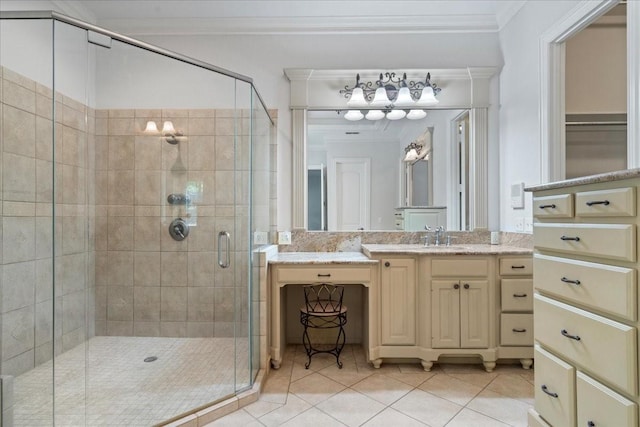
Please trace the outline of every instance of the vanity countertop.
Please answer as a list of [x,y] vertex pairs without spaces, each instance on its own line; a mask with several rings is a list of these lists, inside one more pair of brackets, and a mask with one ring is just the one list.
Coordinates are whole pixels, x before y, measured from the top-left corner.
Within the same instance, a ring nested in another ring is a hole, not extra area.
[[396,254],[419,255],[532,255],[533,249],[504,245],[476,244],[465,244],[446,246],[426,246],[419,244],[362,244],[362,250],[365,255],[370,256],[381,254]]
[[268,261],[271,264],[374,264],[379,261],[373,260],[360,252],[280,252]]
[[537,191],[549,190],[568,187],[572,186],[615,181],[640,177],[640,168],[636,168],[634,169],[629,169],[623,170],[576,178],[555,182],[525,187],[525,190],[530,192]]
[[447,209],[447,207],[445,206],[403,206],[399,207],[394,208],[396,209]]

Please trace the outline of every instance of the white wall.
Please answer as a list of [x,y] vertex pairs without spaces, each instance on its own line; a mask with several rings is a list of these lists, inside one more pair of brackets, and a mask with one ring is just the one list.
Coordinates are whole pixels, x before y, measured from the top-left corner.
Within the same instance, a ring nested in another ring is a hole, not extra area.
[[510,185],[517,182],[523,182],[527,185],[541,184],[541,168],[540,101],[541,97],[540,82],[540,38],[542,34],[580,2],[576,1],[528,1],[505,27],[499,33],[502,52],[505,62],[500,74],[500,108],[499,119],[500,161],[500,229],[504,231],[516,231],[515,224],[518,217],[531,217],[531,194],[527,193],[525,210],[515,210],[510,207]]

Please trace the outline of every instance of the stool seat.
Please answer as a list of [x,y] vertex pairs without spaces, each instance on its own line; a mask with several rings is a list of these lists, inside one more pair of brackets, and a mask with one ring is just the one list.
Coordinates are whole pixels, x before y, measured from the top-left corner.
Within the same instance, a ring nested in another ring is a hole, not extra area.
[[[343,286],[324,283],[308,285],[304,286],[305,305],[300,307],[300,319],[301,323],[304,327],[303,338],[303,342],[308,358],[305,368],[308,369],[310,365],[312,355],[320,353],[327,353],[332,354],[336,357],[336,361],[339,368],[343,366],[339,359],[340,354],[346,342],[346,335],[344,330],[344,326],[347,321],[347,307],[342,304],[344,290]],[[314,346],[311,342],[308,331],[309,328],[322,329],[338,328],[338,332],[335,344],[332,348],[324,350]]]

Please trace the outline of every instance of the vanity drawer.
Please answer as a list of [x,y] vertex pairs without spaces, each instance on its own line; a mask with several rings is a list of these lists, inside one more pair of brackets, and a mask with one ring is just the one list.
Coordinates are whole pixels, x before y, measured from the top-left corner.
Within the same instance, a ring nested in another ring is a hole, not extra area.
[[277,271],[277,281],[281,283],[298,283],[307,284],[322,282],[334,283],[338,284],[343,283],[367,283],[371,281],[371,270],[369,267],[365,268],[327,266],[310,268],[298,267],[279,267]]
[[534,264],[536,273],[534,277],[535,288],[544,293],[552,294],[594,309],[622,317],[632,321],[637,320],[637,295],[636,270],[628,268],[561,258],[538,254],[534,254]]
[[505,312],[509,311],[524,312],[533,310],[533,279],[501,279],[501,310]]
[[395,218],[396,220],[401,219],[403,219],[405,215],[405,210],[403,209],[396,209],[394,213]]
[[598,217],[606,217],[615,216],[630,217],[636,215],[635,188],[628,187],[622,188],[584,192],[578,192],[575,197],[576,203],[575,211],[577,216]]
[[532,408],[531,407],[528,411],[528,427],[552,427],[547,422],[543,420],[537,412]]
[[637,394],[637,358],[636,353],[637,329],[537,294],[534,297],[534,328],[536,340],[560,355],[599,374],[601,377],[631,394]]
[[570,218],[574,216],[573,195],[571,194],[561,194],[563,195],[558,195],[539,197],[533,197],[533,216],[539,218]]
[[534,341],[533,334],[533,314],[519,314],[503,313],[501,316],[501,330],[500,341],[502,346],[532,346]]
[[535,363],[534,377],[535,381],[535,410],[551,425],[555,427],[566,426],[566,427],[575,426],[575,371],[574,367],[536,345],[534,353]]
[[395,223],[395,229],[398,230],[404,230],[404,220],[402,219],[398,219],[396,216]]
[[636,239],[635,226],[630,224],[545,224],[535,223],[534,241],[536,248],[545,249],[577,254],[597,256],[606,258],[630,261],[636,261]]
[[577,414],[578,426],[605,426],[628,427],[637,427],[637,405],[605,386],[581,372],[578,371],[576,380]]
[[454,259],[432,259],[431,269],[432,267],[431,276],[457,277],[486,277],[489,273],[489,260],[482,258],[476,259],[462,258],[458,257]]
[[518,257],[516,258],[500,258],[499,265],[499,274],[502,276],[519,275],[526,275],[528,276],[533,274],[533,263],[531,257]]

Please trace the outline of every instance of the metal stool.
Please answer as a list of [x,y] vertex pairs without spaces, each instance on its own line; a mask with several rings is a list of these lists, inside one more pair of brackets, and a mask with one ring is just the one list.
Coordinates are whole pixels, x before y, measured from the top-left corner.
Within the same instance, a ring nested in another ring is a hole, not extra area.
[[[304,288],[305,305],[300,308],[300,322],[304,327],[303,338],[303,342],[308,358],[308,362],[304,365],[307,370],[310,365],[312,355],[320,353],[327,353],[332,354],[336,357],[337,365],[341,369],[343,365],[339,360],[340,354],[345,344],[346,338],[344,326],[347,322],[347,307],[342,305],[344,286],[321,283],[323,284],[305,285]],[[334,328],[339,328],[338,334],[334,347],[326,350],[319,349],[311,344],[308,332],[309,328],[325,329]]]

